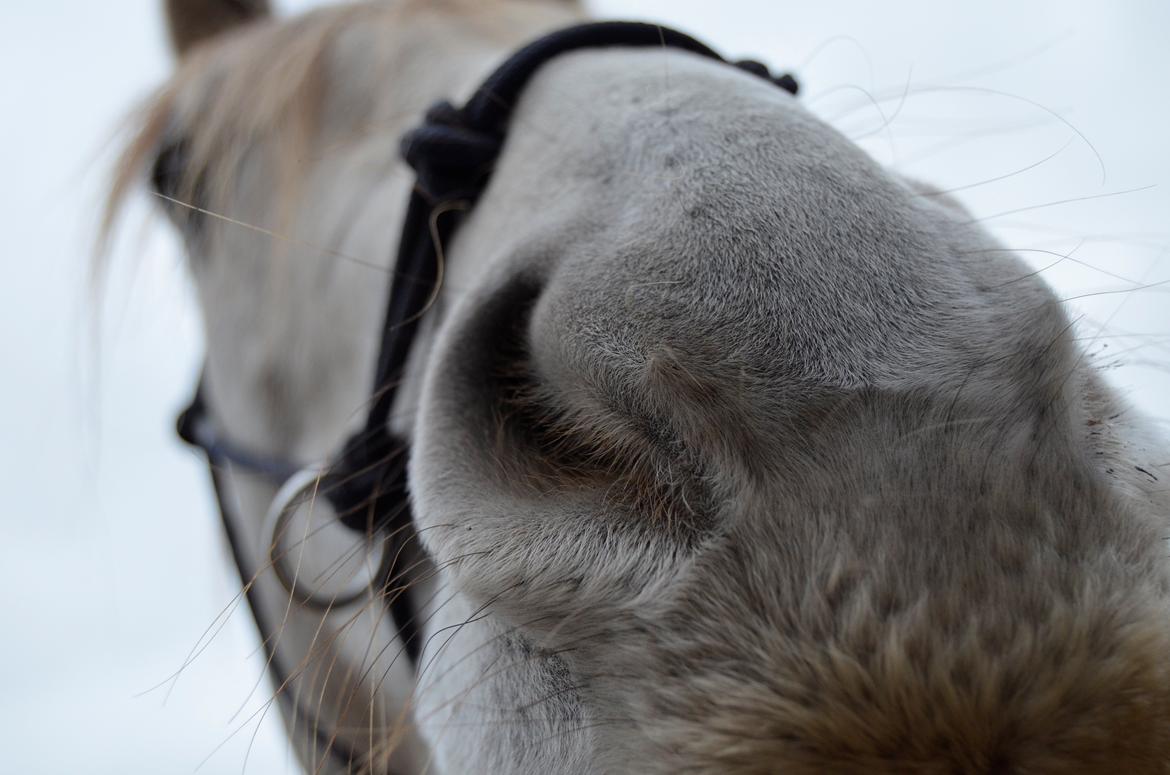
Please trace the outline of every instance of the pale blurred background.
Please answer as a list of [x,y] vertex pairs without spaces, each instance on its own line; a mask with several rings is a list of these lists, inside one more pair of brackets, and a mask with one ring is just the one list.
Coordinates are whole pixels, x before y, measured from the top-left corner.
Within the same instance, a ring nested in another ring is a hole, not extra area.
[[[6,0],[0,8],[0,72],[3,265],[0,298],[4,384],[0,405],[0,481],[7,505],[0,542],[0,709],[1,771],[15,773],[293,773],[276,714],[263,712],[270,690],[247,612],[220,619],[239,587],[228,562],[202,464],[172,437],[172,419],[194,383],[200,357],[200,334],[175,243],[140,196],[114,248],[114,273],[100,309],[94,308],[86,286],[99,204],[110,158],[110,139],[128,110],[166,76],[170,66],[158,0]],[[945,3],[787,2],[645,0],[590,3],[599,16],[656,19],[694,33],[731,56],[752,55],[801,74],[806,103],[886,162],[945,188],[965,187],[959,196],[1012,246],[1043,271],[1068,304],[1094,357],[1139,407],[1162,423],[1170,414],[1170,284],[1170,221],[1170,153],[1167,149],[1170,5],[1156,0]],[[277,5],[288,14],[318,3],[284,0]],[[185,667],[190,651],[207,646]]]

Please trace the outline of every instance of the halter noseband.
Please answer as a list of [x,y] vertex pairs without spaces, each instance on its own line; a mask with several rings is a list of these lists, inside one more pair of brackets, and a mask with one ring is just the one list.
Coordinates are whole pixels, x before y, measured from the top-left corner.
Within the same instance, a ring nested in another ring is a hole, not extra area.
[[[406,477],[406,442],[391,435],[389,420],[402,373],[420,322],[436,290],[439,248],[447,242],[464,214],[483,192],[505,140],[511,112],[532,75],[552,58],[574,50],[616,47],[670,48],[725,62],[719,54],[687,35],[662,26],[629,22],[600,22],[574,26],[543,36],[520,49],[486,79],[461,109],[441,100],[428,110],[423,123],[402,137],[400,153],[417,175],[402,229],[384,321],[370,407],[363,429],[351,436],[325,468],[316,468],[298,485],[282,487],[269,512],[281,520],[305,502],[308,490],[326,499],[341,523],[354,530],[385,536],[385,557],[394,557],[413,536]],[[184,441],[203,450],[213,470],[225,462],[285,485],[301,467],[284,459],[250,453],[217,434],[209,419],[200,386],[191,404],[179,417],[178,432]],[[390,611],[412,661],[419,653],[418,626],[406,594],[389,595]],[[799,85],[789,73],[774,78],[763,64],[748,60],[730,63],[795,95]],[[294,588],[282,573],[277,574],[301,604],[333,609],[341,602],[336,599],[319,600]],[[395,572],[393,561],[375,583],[386,584]],[[241,573],[248,579],[240,551],[234,551]],[[226,524],[225,498],[218,499]],[[467,205],[455,210],[448,205],[458,202]]]

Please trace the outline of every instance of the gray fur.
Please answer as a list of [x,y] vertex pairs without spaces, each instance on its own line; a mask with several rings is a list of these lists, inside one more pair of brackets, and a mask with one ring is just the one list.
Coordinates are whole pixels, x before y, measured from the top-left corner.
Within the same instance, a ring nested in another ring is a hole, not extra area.
[[[724,693],[743,681],[774,681],[801,695],[816,688],[759,672],[759,648],[868,648],[922,605],[933,611],[922,648],[945,655],[952,637],[1025,638],[1054,607],[1098,605],[1097,596],[1146,618],[1165,614],[1164,503],[1155,502],[1149,480],[1115,457],[1130,431],[1107,419],[1120,412],[1071,342],[1068,319],[1047,287],[1013,256],[985,251],[996,243],[961,211],[939,205],[883,170],[778,90],[724,67],[674,52],[575,54],[548,66],[526,93],[492,185],[450,254],[457,284],[479,289],[456,300],[430,354],[412,472],[419,524],[438,563],[469,555],[447,571],[456,587],[549,650],[562,649],[596,727],[571,714],[560,719],[561,772],[584,757],[587,771],[675,771],[688,765],[654,743],[672,723],[700,736],[713,713],[686,684],[701,674]],[[630,436],[661,473],[679,466],[706,494],[695,520],[657,521],[611,497],[612,480],[532,487],[521,471],[540,450],[499,449],[500,384],[484,378],[516,316],[530,353],[526,366],[559,410],[614,438]],[[453,771],[467,771],[477,753],[508,741],[489,732],[482,738],[439,748]],[[499,304],[517,284],[536,297],[533,307]],[[1149,464],[1147,449],[1128,448],[1121,458]]]
[[[1054,769],[1061,750],[1144,772],[1165,771],[1170,679],[1148,656],[1169,641],[1164,537],[1170,508],[1147,472],[1159,446],[1087,363],[1052,292],[956,205],[888,172],[780,90],[737,70],[675,51],[609,51],[566,55],[542,69],[522,98],[490,187],[445,253],[446,283],[416,347],[394,422],[413,441],[411,479],[415,516],[436,572],[415,590],[428,603],[427,645],[409,711],[429,750],[403,760],[441,773],[911,771],[986,771],[1000,765]],[[402,168],[383,175],[405,118],[439,93],[468,88],[507,47],[560,16],[542,17],[493,41],[419,13],[386,33],[346,27],[331,45],[322,125],[295,204],[293,240],[282,243],[213,221],[192,265],[207,316],[212,400],[225,427],[258,450],[323,457],[361,414],[384,290],[383,276],[308,247],[316,244],[350,255],[387,256],[406,189]],[[260,137],[222,210],[247,223],[270,223],[281,213],[264,186],[275,176]],[[431,60],[443,41],[457,40],[426,88],[385,89],[395,73]],[[1090,735],[1121,721],[1135,696],[1150,709],[1139,741]],[[373,605],[357,636],[386,650],[396,645]],[[302,649],[318,621],[293,611],[291,644]],[[194,116],[202,98],[194,86],[176,101]],[[375,119],[380,131],[354,139],[346,130]],[[389,707],[402,707],[402,683],[389,688]]]

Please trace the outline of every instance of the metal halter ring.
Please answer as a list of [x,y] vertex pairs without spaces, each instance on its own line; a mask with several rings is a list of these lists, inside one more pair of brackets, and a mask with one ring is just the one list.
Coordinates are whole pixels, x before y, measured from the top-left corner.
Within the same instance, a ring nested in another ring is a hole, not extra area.
[[[326,468],[314,466],[300,470],[282,485],[270,505],[263,534],[269,537],[267,552],[268,560],[277,578],[298,605],[315,610],[331,610],[370,600],[390,573],[393,557],[386,538],[380,535],[361,540],[365,548],[357,547],[359,554],[353,554],[355,533],[342,525],[326,493],[329,487],[330,474]],[[310,569],[304,548],[314,539],[350,543],[350,548],[341,548],[339,558],[323,569]],[[357,583],[331,594],[320,590],[320,585],[347,571]],[[292,536],[303,549],[286,548],[290,530],[300,529],[300,536]],[[354,566],[370,569],[368,573],[346,569]],[[301,517],[303,528],[295,528],[297,517]]]

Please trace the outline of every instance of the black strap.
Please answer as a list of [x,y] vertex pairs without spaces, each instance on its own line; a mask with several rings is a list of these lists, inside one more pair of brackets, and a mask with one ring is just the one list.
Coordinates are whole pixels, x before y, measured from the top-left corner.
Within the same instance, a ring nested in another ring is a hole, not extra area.
[[239,573],[248,606],[259,633],[269,672],[285,717],[291,726],[305,725],[315,738],[319,761],[313,762],[319,771],[324,762],[322,757],[327,756],[348,772],[365,761],[337,731],[330,733],[319,724],[320,714],[300,706],[287,682],[296,674],[284,664],[272,634],[277,631],[267,619],[254,584],[257,573],[251,566],[242,545],[242,541],[229,515],[232,510],[221,479],[222,472],[218,461],[208,458],[210,478],[230,551]]
[[179,415],[176,421],[176,434],[186,443],[202,450],[213,465],[221,465],[228,462],[251,472],[266,476],[279,485],[300,470],[301,466],[281,458],[271,457],[253,452],[220,435],[212,424],[206,408],[202,378],[190,403]]
[[[686,51],[725,63],[719,54],[693,38],[664,26],[633,22],[601,22],[580,25],[554,32],[521,48],[486,79],[461,110],[443,100],[430,107],[422,125],[405,134],[401,142],[401,154],[417,176],[404,221],[384,323],[374,385],[374,398],[364,430],[348,440],[334,470],[346,472],[331,496],[348,527],[365,531],[373,525],[390,530],[408,530],[410,515],[400,499],[406,499],[405,443],[390,436],[389,421],[400,379],[417,330],[437,280],[438,247],[447,243],[463,214],[482,193],[502,147],[513,108],[533,74],[548,61],[571,50],[613,47],[661,47]],[[763,64],[746,59],[734,65],[795,95],[799,85],[789,73],[774,78]],[[455,209],[444,206],[461,202],[466,206]]]

